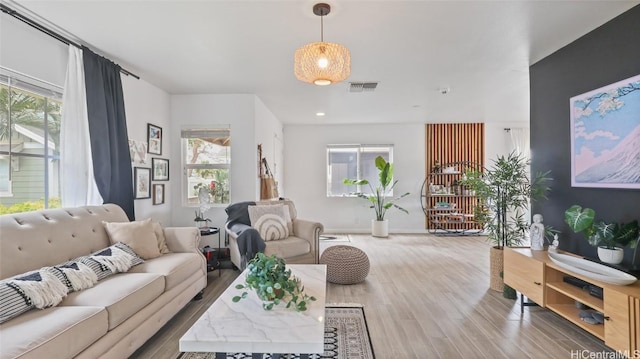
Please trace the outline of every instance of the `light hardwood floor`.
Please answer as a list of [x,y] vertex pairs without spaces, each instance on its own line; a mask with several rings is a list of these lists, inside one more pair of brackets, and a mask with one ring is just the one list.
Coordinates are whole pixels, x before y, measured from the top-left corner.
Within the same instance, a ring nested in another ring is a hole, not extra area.
[[[321,250],[331,245],[347,244],[361,248],[368,254],[371,264],[371,271],[366,281],[360,284],[343,286],[329,283],[327,289],[327,303],[363,303],[375,353],[378,359],[429,358],[579,358],[571,353],[583,350],[595,352],[611,351],[601,341],[546,309],[529,306],[521,316],[519,302],[503,298],[501,293],[490,291],[488,281],[489,245],[483,237],[442,237],[422,235],[394,235],[387,239],[374,238],[367,235],[349,235],[351,242],[321,241]],[[135,358],[174,359],[178,354],[178,340],[230,283],[238,276],[239,272],[227,268],[219,278],[217,271],[209,273],[209,282],[202,300],[192,302],[131,357]]]

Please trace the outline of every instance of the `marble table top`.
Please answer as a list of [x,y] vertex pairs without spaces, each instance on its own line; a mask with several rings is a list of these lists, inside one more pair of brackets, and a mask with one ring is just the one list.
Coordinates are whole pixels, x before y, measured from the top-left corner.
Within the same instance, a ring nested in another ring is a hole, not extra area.
[[281,304],[268,311],[262,309],[262,302],[253,290],[249,290],[246,298],[237,303],[232,302],[233,297],[243,292],[234,286],[244,283],[246,270],[234,281],[179,340],[179,348],[181,352],[240,352],[263,353],[324,353],[324,329],[326,286],[326,265],[288,265],[294,275],[300,278],[307,294],[318,299],[309,303],[305,312],[298,312],[290,308],[286,309],[286,304]]

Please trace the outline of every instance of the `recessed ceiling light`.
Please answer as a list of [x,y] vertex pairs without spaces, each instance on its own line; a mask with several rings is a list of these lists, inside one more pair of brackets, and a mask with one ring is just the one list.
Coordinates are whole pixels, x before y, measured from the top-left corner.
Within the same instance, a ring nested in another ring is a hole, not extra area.
[[316,116],[320,117],[325,116],[325,113],[323,112],[318,112],[317,111]]

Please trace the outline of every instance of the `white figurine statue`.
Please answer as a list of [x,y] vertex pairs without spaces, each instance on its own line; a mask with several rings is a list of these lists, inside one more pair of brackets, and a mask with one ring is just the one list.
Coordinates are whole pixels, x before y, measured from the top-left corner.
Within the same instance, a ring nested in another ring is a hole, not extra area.
[[558,234],[554,234],[554,239],[551,245],[550,249],[553,250],[557,250],[557,248],[559,245]]
[[533,222],[530,228],[530,232],[531,250],[544,250],[544,234],[545,236],[544,224],[542,224],[543,218],[541,214],[535,214],[533,217]]

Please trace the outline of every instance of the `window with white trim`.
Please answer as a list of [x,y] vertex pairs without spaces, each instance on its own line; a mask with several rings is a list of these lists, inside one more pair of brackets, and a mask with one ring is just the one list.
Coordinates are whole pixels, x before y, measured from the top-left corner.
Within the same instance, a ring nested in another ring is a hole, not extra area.
[[4,74],[5,69],[0,76],[0,214],[31,211],[40,209],[60,207],[60,139],[62,100],[62,88],[24,76],[16,77]]
[[183,204],[187,206],[199,206],[226,205],[230,203],[230,185],[231,151],[230,130],[228,126],[217,126],[213,128],[183,128],[181,132],[183,176]]
[[381,156],[388,162],[393,163],[393,145],[374,145],[347,144],[343,145],[327,145],[327,197],[349,196],[355,192],[367,193],[371,191],[368,185],[358,186],[350,186],[343,184],[343,179],[366,179],[374,188],[379,182],[379,172],[375,165],[375,158]]

